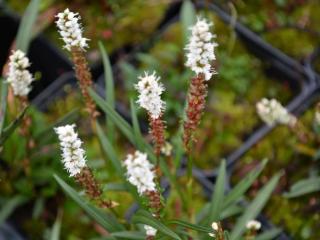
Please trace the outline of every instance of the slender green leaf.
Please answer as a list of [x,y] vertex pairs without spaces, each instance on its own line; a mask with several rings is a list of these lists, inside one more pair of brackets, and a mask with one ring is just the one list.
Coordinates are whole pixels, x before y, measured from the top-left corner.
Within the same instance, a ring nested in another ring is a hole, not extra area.
[[51,231],[50,240],[58,240],[60,239],[61,223],[61,217],[59,213],[54,224]]
[[[104,68],[105,88],[105,94],[107,103],[114,109],[115,109],[115,101],[114,86],[114,82],[111,64],[108,56],[106,50],[101,42],[99,42],[99,46],[102,58]],[[107,125],[108,135],[110,142],[113,142],[114,136],[114,125],[112,121],[106,121]]]
[[283,195],[289,198],[292,198],[315,192],[320,191],[320,177],[312,177],[312,178],[301,180],[296,183],[291,187],[289,192]]
[[131,143],[135,144],[135,139],[132,128],[131,127],[114,109],[110,104],[102,99],[96,92],[91,89],[89,89],[89,92],[91,96],[98,106],[109,116],[109,120],[111,120],[119,129],[129,140]]
[[254,239],[256,240],[270,240],[274,239],[281,233],[281,229],[274,228],[276,229],[267,230],[266,232],[259,235]]
[[215,186],[209,211],[210,211],[208,219],[210,223],[211,222],[220,220],[222,208],[224,200],[225,181],[226,173],[226,163],[224,159],[221,164]]
[[29,46],[33,36],[32,35],[32,29],[37,17],[39,6],[40,0],[31,0],[21,20],[16,38],[16,49],[18,49],[26,53],[27,53]]
[[246,227],[246,223],[251,220],[256,218],[257,214],[258,215],[265,205],[267,201],[270,197],[279,180],[281,175],[280,174],[276,174],[258,193],[254,200],[247,206],[245,211],[242,216],[238,219],[235,226],[234,227],[230,237],[231,240],[235,240],[239,239],[243,232],[245,231]]
[[54,174],[55,179],[62,188],[79,206],[98,223],[109,232],[114,232],[124,230],[124,226],[117,222],[117,220],[112,215],[105,212],[102,212],[95,207],[91,205],[83,198],[71,187],[63,180],[58,176]]
[[147,237],[146,236],[144,233],[135,231],[123,231],[121,232],[115,232],[111,234],[114,237],[122,239],[130,239],[143,240]]
[[169,223],[167,224],[176,224],[183,227],[194,230],[200,232],[208,233],[212,232],[212,228],[206,227],[199,225],[192,224],[184,221],[178,220],[172,220],[167,222]]
[[127,191],[127,186],[123,183],[109,183],[105,185],[103,189],[105,191]]
[[1,137],[2,132],[4,125],[5,117],[6,113],[7,103],[8,85],[6,81],[5,80],[1,78],[1,92],[0,111],[0,139]]
[[18,116],[14,121],[9,124],[9,126],[8,126],[4,129],[0,138],[0,145],[1,147],[4,143],[10,136],[19,125],[21,122],[26,111],[27,111],[28,107],[26,107]]
[[123,171],[122,168],[121,163],[115,151],[107,137],[104,133],[99,123],[97,122],[96,121],[96,125],[98,137],[100,141],[103,152],[108,156],[113,166],[117,172],[121,176],[123,175]]
[[144,144],[144,140],[142,135],[141,132],[138,119],[137,117],[136,108],[134,103],[132,99],[131,99],[130,103],[131,109],[131,115],[133,127],[133,130],[136,141],[137,144],[139,149],[142,149]]
[[189,0],[184,0],[183,3],[182,8],[181,6],[180,16],[183,28],[184,38],[184,40],[186,43],[190,34],[190,30],[189,28],[195,23],[196,19],[196,13],[193,5],[191,1]]
[[0,211],[0,225],[8,218],[17,207],[27,201],[27,200],[24,196],[18,195],[12,198],[4,204]]
[[235,203],[242,198],[243,194],[248,190],[256,179],[260,174],[265,166],[267,162],[267,158],[262,161],[262,164],[252,171],[243,179],[228,193],[223,202],[223,207],[224,209],[231,205]]
[[132,222],[137,223],[145,224],[150,226],[156,229],[160,232],[167,236],[173,238],[171,239],[181,240],[181,239],[177,234],[167,227],[162,223],[154,218],[150,213],[144,210],[139,210],[132,218]]

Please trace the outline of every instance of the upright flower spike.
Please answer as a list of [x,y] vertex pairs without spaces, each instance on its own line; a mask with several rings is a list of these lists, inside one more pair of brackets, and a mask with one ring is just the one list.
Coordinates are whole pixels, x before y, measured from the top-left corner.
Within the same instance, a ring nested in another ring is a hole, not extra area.
[[159,81],[160,77],[156,76],[156,73],[149,74],[145,71],[145,75],[139,77],[140,81],[135,85],[135,87],[139,93],[139,97],[138,98],[137,103],[148,112],[150,128],[151,135],[155,144],[155,151],[156,155],[160,155],[161,149],[165,145],[164,129],[164,123],[161,118],[163,113],[165,109],[165,103],[161,99],[161,95],[165,90],[163,85]]
[[58,127],[54,129],[57,134],[60,141],[60,145],[62,152],[62,161],[66,170],[69,172],[70,177],[74,177],[79,184],[85,189],[88,196],[93,199],[99,202],[100,206],[109,208],[115,206],[114,202],[106,201],[101,198],[102,192],[92,173],[90,168],[86,164],[85,152],[81,145],[82,143],[74,129],[76,125],[72,124]]
[[193,139],[193,134],[200,122],[203,111],[205,107],[205,99],[207,95],[207,86],[206,81],[210,80],[215,72],[212,65],[213,61],[216,59],[215,54],[215,47],[218,45],[213,40],[216,36],[210,32],[210,27],[214,24],[203,18],[198,17],[196,24],[190,28],[191,30],[191,36],[186,47],[186,53],[187,61],[185,65],[191,69],[196,75],[196,76],[192,78],[189,88],[186,112],[186,118],[184,122],[184,131],[183,140],[185,148],[188,152],[190,149],[190,144]]
[[10,62],[9,63],[9,69],[7,78],[7,82],[9,83],[13,90],[14,95],[21,97],[27,97],[28,94],[31,90],[31,84],[34,80],[33,76],[32,75],[27,69],[30,65],[29,59],[27,58],[25,53],[20,50],[17,50],[12,52],[12,54],[9,58]]
[[127,178],[130,183],[136,187],[139,194],[148,197],[149,201],[150,208],[155,211],[155,216],[158,217],[160,216],[160,211],[162,207],[161,198],[159,193],[156,188],[156,184],[155,180],[156,176],[153,170],[155,166],[149,162],[147,158],[147,154],[137,151],[134,154],[128,154],[126,160],[124,161],[124,165],[127,171]]
[[96,105],[90,96],[88,90],[93,84],[92,80],[92,76],[88,66],[88,63],[85,57],[84,52],[88,46],[87,42],[89,39],[83,37],[82,34],[83,30],[81,24],[79,23],[80,17],[78,13],[71,12],[69,9],[65,9],[64,12],[59,13],[55,16],[59,19],[56,22],[61,37],[65,44],[64,48],[71,52],[72,58],[75,66],[76,76],[79,81],[80,88],[85,101],[87,110],[90,114],[93,120],[100,114],[96,109]]

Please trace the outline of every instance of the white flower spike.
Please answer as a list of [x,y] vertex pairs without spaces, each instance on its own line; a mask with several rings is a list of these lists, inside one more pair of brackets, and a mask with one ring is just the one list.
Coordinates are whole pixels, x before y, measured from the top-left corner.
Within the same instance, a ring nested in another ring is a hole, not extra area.
[[65,168],[69,173],[71,177],[72,177],[80,173],[84,167],[86,167],[85,151],[81,148],[82,143],[74,129],[75,125],[73,124],[71,125],[67,125],[55,128],[55,131],[58,135],[62,152],[62,160],[64,164]]
[[126,167],[127,171],[127,176],[128,180],[132,185],[136,186],[139,194],[141,195],[147,192],[152,191],[156,191],[155,177],[155,173],[152,170],[154,166],[149,162],[147,158],[147,154],[137,151],[133,154],[128,154],[126,159],[124,162],[124,166]]
[[157,232],[157,229],[154,228],[148,225],[144,225],[144,228],[146,232],[147,237],[148,236],[155,236]]
[[31,84],[34,80],[31,73],[26,69],[30,66],[30,63],[28,58],[27,58],[25,53],[20,50],[15,50],[9,58],[10,62],[9,63],[9,69],[7,79],[7,81],[11,86],[13,90],[14,95],[19,96],[27,96],[28,94],[31,90]]
[[146,109],[151,117],[151,118],[155,119],[159,118],[161,114],[164,110],[165,108],[165,104],[161,99],[161,95],[165,89],[163,85],[159,82],[160,78],[160,77],[156,76],[156,73],[148,74],[146,71],[144,76],[140,76],[138,77],[140,80],[135,86],[139,93],[139,96],[137,102],[142,108]]
[[261,227],[261,223],[259,221],[255,220],[251,220],[247,222],[246,227],[246,228],[250,230],[254,230],[258,231]]
[[205,18],[198,17],[196,24],[190,28],[191,30],[191,36],[188,43],[186,47],[187,54],[186,55],[188,61],[184,64],[197,74],[204,74],[205,80],[210,80],[213,74],[216,74],[212,67],[212,61],[216,59],[215,54],[215,47],[219,45],[212,40],[217,36],[210,32],[210,28],[213,24],[212,22],[208,22]]
[[89,39],[82,37],[82,34],[83,30],[79,21],[81,18],[78,13],[75,13],[71,11],[67,8],[62,12],[57,14],[56,16],[58,19],[56,22],[60,34],[65,44],[64,48],[65,48],[69,51],[71,51],[72,47],[76,47],[82,49],[80,50],[84,50],[87,46],[88,48],[87,42]]
[[286,108],[283,107],[277,100],[273,99],[269,100],[269,99],[264,98],[256,104],[257,113],[264,122],[269,125],[274,125],[272,124],[278,123],[286,125],[294,125],[297,120],[296,117],[289,113]]

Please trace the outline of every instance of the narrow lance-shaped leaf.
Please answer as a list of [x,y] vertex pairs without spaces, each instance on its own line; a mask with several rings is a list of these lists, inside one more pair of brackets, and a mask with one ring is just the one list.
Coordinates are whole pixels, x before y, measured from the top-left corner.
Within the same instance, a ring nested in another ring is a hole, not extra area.
[[190,34],[190,30],[189,28],[195,23],[196,19],[196,13],[193,5],[191,1],[189,0],[184,0],[183,3],[182,8],[181,6],[180,16],[183,28],[184,36],[184,40],[186,43]]
[[16,208],[27,200],[24,196],[20,195],[18,195],[12,198],[7,202],[3,205],[0,211],[0,225],[7,219]]
[[2,132],[4,125],[5,117],[6,113],[7,103],[8,85],[4,79],[2,77],[1,80],[1,93],[0,110],[0,139],[1,137]]
[[137,116],[136,109],[135,105],[132,99],[131,99],[130,103],[131,109],[131,115],[133,127],[134,135],[136,140],[135,140],[139,149],[143,149],[144,141],[143,136],[142,136],[140,128],[139,123]]
[[33,36],[32,33],[32,29],[37,17],[39,6],[40,0],[31,0],[21,20],[18,31],[16,39],[16,49],[18,49],[26,53],[28,52],[28,49]]
[[261,234],[257,236],[254,240],[272,240],[276,238],[281,232],[281,229],[276,228],[274,229],[268,230],[264,233]]
[[93,206],[92,206],[84,199],[71,187],[57,175],[54,175],[54,177],[58,183],[62,188],[79,206],[98,223],[105,229],[110,232],[112,232],[121,231],[125,229],[124,226],[117,222],[117,221],[112,215],[105,212],[103,213],[99,210]]
[[220,216],[222,209],[224,197],[225,184],[226,170],[226,163],[224,159],[221,164],[215,186],[214,190],[210,207],[209,217],[208,218],[209,222],[216,221],[220,220]]
[[53,227],[52,228],[50,236],[50,240],[58,240],[60,239],[61,225],[61,216],[59,212],[55,222],[54,223]]
[[263,208],[270,197],[279,180],[281,175],[280,174],[276,174],[258,193],[254,200],[247,206],[245,211],[242,216],[238,219],[235,226],[234,227],[230,237],[231,240],[235,240],[239,239],[245,230],[246,228],[246,223],[251,220],[256,218],[257,216]]
[[301,196],[307,194],[315,192],[320,191],[320,177],[314,177],[312,178],[301,180],[296,183],[291,187],[289,192],[284,194],[285,197],[292,198]]
[[[101,54],[104,68],[105,88],[105,94],[107,103],[114,109],[115,109],[115,102],[114,85],[114,81],[111,64],[105,48],[102,43],[103,42],[99,42],[99,47]],[[115,132],[114,131],[114,126],[113,122],[106,119],[108,133],[108,137],[109,137],[111,144],[113,141]],[[107,114],[106,117],[107,119]]]

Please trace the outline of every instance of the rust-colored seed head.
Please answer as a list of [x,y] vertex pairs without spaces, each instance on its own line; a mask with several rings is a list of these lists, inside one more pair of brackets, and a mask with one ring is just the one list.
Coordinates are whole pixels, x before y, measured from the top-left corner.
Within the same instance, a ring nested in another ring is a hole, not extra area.
[[146,240],[154,240],[155,238],[155,236],[152,236],[148,235],[147,237],[146,235]]
[[153,211],[154,214],[156,218],[160,218],[160,213],[163,206],[162,202],[161,201],[161,197],[159,192],[157,191],[148,191],[144,194],[148,197],[149,201],[149,206]]
[[203,111],[205,107],[205,99],[207,95],[207,85],[203,76],[204,75],[200,74],[196,77],[192,78],[189,90],[188,98],[188,102],[186,112],[186,119],[184,123],[184,131],[183,140],[185,148],[189,153],[191,141],[194,141],[193,136],[195,130],[200,123],[201,118]]
[[76,181],[85,189],[87,195],[91,197],[93,199],[99,199],[101,196],[102,192],[91,171],[90,168],[86,167],[84,167],[80,173],[75,176]]
[[96,106],[94,102],[90,96],[88,90],[88,88],[92,86],[93,84],[92,80],[92,76],[89,70],[88,64],[83,51],[82,49],[73,47],[71,51],[72,57],[75,67],[76,76],[79,82],[79,85],[86,104],[87,111],[90,113],[92,119],[94,119],[101,114],[97,111]]
[[150,127],[150,132],[152,136],[154,144],[155,144],[155,153],[158,157],[160,155],[161,149],[164,145],[165,143],[164,128],[165,128],[163,120],[161,118],[161,114],[157,119],[153,119],[150,115],[149,117]]

